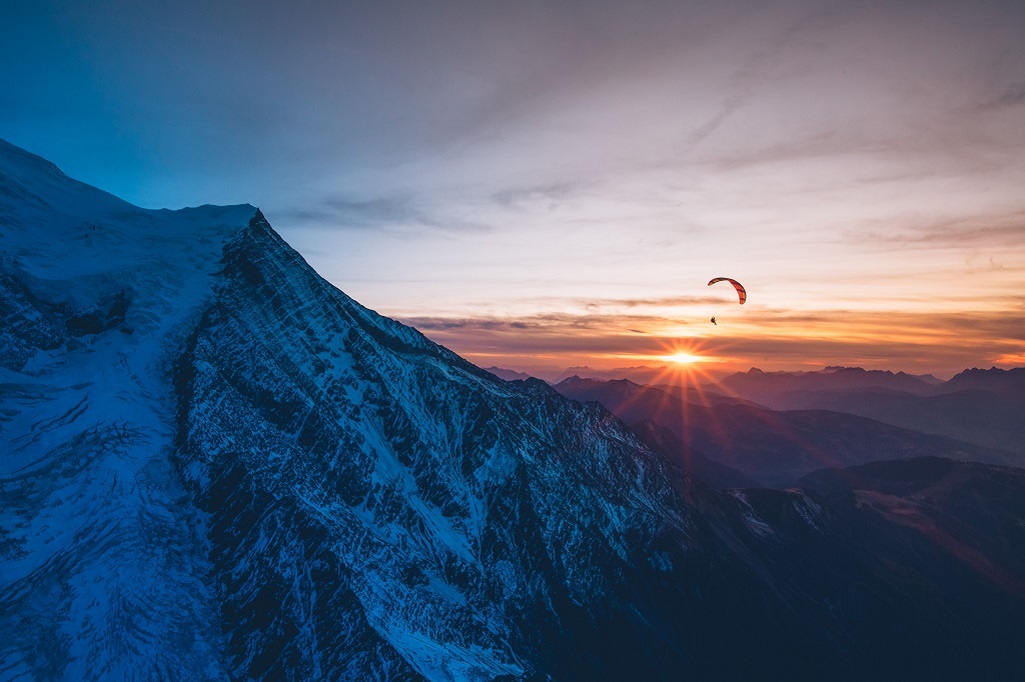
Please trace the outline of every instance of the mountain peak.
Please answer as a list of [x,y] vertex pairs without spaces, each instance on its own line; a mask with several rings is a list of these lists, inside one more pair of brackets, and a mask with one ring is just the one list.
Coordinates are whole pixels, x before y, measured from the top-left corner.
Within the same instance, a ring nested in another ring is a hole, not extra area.
[[24,172],[33,169],[41,173],[55,175],[61,178],[68,178],[56,164],[44,158],[27,151],[0,137],[0,172],[9,173],[13,170],[20,169]]
[[976,389],[987,390],[1025,390],[1025,367],[1018,367],[1005,370],[994,366],[988,369],[973,368],[964,370],[950,379],[942,388],[946,392],[954,390]]
[[[877,650],[914,671],[943,651],[980,652],[963,665],[972,672],[1001,652],[1015,664],[1024,605],[944,561],[943,546],[915,539],[921,524],[880,531],[874,505],[845,506],[796,491],[711,491],[685,467],[643,444],[602,406],[565,399],[539,379],[504,382],[409,328],[362,306],[319,276],[252,205],[147,211],[79,183],[6,144],[0,174],[0,450],[4,455],[4,512],[0,519],[0,653],[6,677],[32,679],[431,679],[665,679],[682,675],[746,679],[760,675],[879,677]],[[676,424],[706,429],[715,410],[741,423],[710,430],[728,440],[744,423],[757,429],[757,461],[766,461],[765,434],[807,434],[761,408],[691,404],[653,387],[575,378],[571,382],[613,393],[623,406],[655,405]],[[645,426],[638,434],[697,462],[723,485],[746,485],[747,475],[705,462],[699,450]],[[922,604],[949,607],[950,624],[921,629]],[[837,451],[832,441],[801,456],[802,467]],[[1017,511],[994,537],[1017,537]],[[974,637],[961,627],[982,622]]]
[[495,366],[491,366],[483,369],[507,381],[523,380],[532,376],[530,374],[514,370],[512,370]]

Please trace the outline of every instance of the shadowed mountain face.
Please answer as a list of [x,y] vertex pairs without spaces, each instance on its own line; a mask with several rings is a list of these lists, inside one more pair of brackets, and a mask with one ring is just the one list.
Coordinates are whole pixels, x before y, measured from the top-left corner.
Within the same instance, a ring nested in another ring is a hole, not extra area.
[[757,483],[737,470],[710,459],[683,441],[668,429],[651,420],[644,420],[631,425],[630,429],[642,444],[671,461],[680,463],[682,469],[714,489],[758,487]]
[[[235,633],[228,651],[248,676],[276,676],[291,670],[361,671],[372,676],[490,677],[539,669],[586,678],[614,663],[598,650],[586,658],[569,656],[559,638],[539,639],[546,628],[573,642],[616,640],[626,647],[615,664],[634,668],[683,662],[672,648],[646,645],[645,639],[675,628],[644,585],[665,582],[659,576],[682,559],[686,527],[659,466],[601,408],[568,403],[540,381],[504,383],[408,329],[361,307],[320,279],[259,219],[227,246],[219,290],[178,362],[179,467],[212,525],[210,540],[220,568],[215,591],[224,598],[220,611]],[[633,603],[649,603],[640,620],[625,608]],[[263,624],[257,633],[247,627],[255,618]],[[250,649],[278,654],[251,657]]]
[[[0,344],[0,492],[0,659],[4,679],[187,679],[610,680],[776,676],[848,677],[1023,672],[1017,651],[1025,605],[1015,583],[1001,580],[1018,566],[998,545],[980,545],[968,556],[912,526],[896,524],[829,492],[712,490],[683,466],[644,445],[602,406],[568,401],[539,380],[503,382],[406,327],[368,311],[316,275],[252,206],[147,212],[68,179],[42,160],[0,142]],[[957,487],[935,504],[958,519]],[[980,573],[977,554],[1002,571]],[[653,446],[672,440],[652,430]],[[998,480],[1009,472],[980,468]]]
[[1006,370],[993,368],[989,370],[972,369],[961,373],[944,383],[925,384],[907,375],[851,369],[842,372],[812,373],[766,373],[755,370],[725,378],[721,385],[738,397],[755,401],[776,410],[823,409],[866,417],[888,424],[935,435],[942,435],[986,448],[1003,450],[1018,456],[1009,463],[1025,463],[1025,368]]
[[829,469],[813,472],[801,480],[801,485],[824,495],[834,506],[893,525],[911,535],[926,538],[949,553],[949,557],[980,577],[1019,596],[1025,595],[1025,470],[934,458],[920,458],[890,462],[876,462],[847,469]]
[[560,383],[555,388],[568,397],[599,402],[627,423],[651,421],[669,430],[682,444],[762,485],[788,486],[807,473],[823,467],[856,465],[870,461],[925,456],[939,456],[1004,464],[1015,460],[1012,454],[895,427],[865,418],[822,410],[779,412],[715,396],[701,404],[684,401],[656,388],[641,386],[627,380],[607,381],[574,379]]

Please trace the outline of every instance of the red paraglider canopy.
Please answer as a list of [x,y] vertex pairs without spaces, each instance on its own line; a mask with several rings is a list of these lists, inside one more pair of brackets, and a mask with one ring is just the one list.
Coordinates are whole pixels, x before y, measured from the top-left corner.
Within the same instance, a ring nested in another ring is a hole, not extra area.
[[731,278],[725,277],[716,277],[708,282],[708,287],[722,281],[727,281],[734,287],[738,295],[740,304],[744,304],[747,298],[747,293],[745,287],[737,281]]

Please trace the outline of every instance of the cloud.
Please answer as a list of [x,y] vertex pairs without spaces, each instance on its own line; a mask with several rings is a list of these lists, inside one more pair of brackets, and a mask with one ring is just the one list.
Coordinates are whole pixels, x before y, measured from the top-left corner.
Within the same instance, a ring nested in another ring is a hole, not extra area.
[[980,108],[984,110],[1004,109],[1017,106],[1025,103],[1025,81],[1010,83],[1001,94],[982,104]]
[[474,358],[501,357],[509,367],[545,367],[554,371],[576,363],[600,367],[621,366],[625,359],[651,365],[653,357],[668,355],[683,342],[693,354],[718,358],[721,365],[738,369],[755,366],[774,368],[798,365],[864,365],[868,367],[951,373],[970,366],[1007,363],[1008,358],[1018,357],[1025,342],[1025,297],[1007,301],[1008,310],[994,312],[895,314],[878,311],[817,311],[807,312],[763,311],[756,322],[707,329],[704,321],[690,325],[694,336],[686,337],[664,331],[672,324],[679,330],[678,321],[652,316],[547,314],[516,318],[405,318],[403,322],[413,325],[439,343]]
[[598,310],[606,308],[659,308],[678,307],[694,305],[720,304],[723,300],[722,296],[710,295],[706,296],[681,296],[638,298],[611,298],[579,299],[575,300],[576,305],[589,310]]
[[553,313],[515,319],[487,317],[477,318],[442,318],[412,317],[402,318],[403,322],[419,329],[433,339],[459,352],[498,352],[506,354],[599,354],[639,352],[657,352],[661,344],[668,343],[669,337],[639,331],[638,323],[666,325],[669,320],[647,316],[580,315]]
[[581,183],[566,181],[554,181],[548,183],[504,188],[494,193],[491,198],[499,206],[515,209],[524,204],[535,204],[539,202],[551,206],[563,200],[570,194],[579,189]]
[[[532,314],[521,318],[479,317],[452,318],[448,317],[403,317],[402,322],[424,330],[458,330],[464,332],[474,330],[518,333],[525,329],[547,333],[571,330],[575,332],[591,330],[597,330],[605,333],[615,330],[628,330],[631,324],[643,323],[650,325],[654,323],[663,324],[670,322],[668,318],[639,315],[610,315],[559,313]],[[635,329],[629,330],[636,333]]]
[[462,216],[450,214],[446,207],[425,200],[416,194],[399,194],[381,196],[329,195],[308,206],[294,206],[276,210],[275,214],[297,223],[296,227],[316,227],[329,229],[384,230],[405,230],[422,228],[433,231],[445,232],[487,231],[493,228],[481,221],[470,220]]
[[[1020,287],[1025,266],[1025,140],[1023,3],[1015,0],[858,3],[815,0],[692,2],[676,0],[464,2],[250,2],[127,3],[97,0],[86,11],[44,0],[0,23],[0,50],[20,65],[1,73],[0,125],[17,140],[43,141],[41,150],[66,170],[146,206],[243,202],[257,203],[317,269],[376,308],[419,312],[424,329],[455,348],[590,354],[644,352],[678,332],[702,335],[710,314],[691,312],[719,301],[704,286],[710,275],[729,274],[755,286],[744,316],[726,320],[706,342],[753,359],[908,353],[909,361],[975,345],[978,355],[1013,338],[1021,315],[955,321],[914,315],[929,301],[970,311],[1017,305],[999,297]],[[821,310],[833,306],[893,308],[896,313]],[[514,318],[510,311],[573,310]],[[963,339],[949,332],[967,324]]]
[[846,239],[860,243],[873,242],[889,250],[896,246],[915,246],[933,249],[962,248],[969,246],[1002,247],[1017,247],[1021,245],[1025,229],[1025,210],[1014,210],[1006,212],[983,213],[946,218],[922,217],[903,220],[885,225],[886,230],[870,229],[848,234]]
[[762,89],[780,80],[780,72],[786,70],[787,52],[801,51],[803,61],[809,65],[821,61],[826,46],[815,41],[815,34],[843,13],[837,6],[818,6],[814,3],[807,3],[805,7],[797,9],[797,17],[784,26],[764,47],[757,48],[746,56],[730,77],[725,96],[717,110],[706,120],[695,128],[688,137],[689,146],[697,145],[717,131],[728,118],[746,106],[750,107]]

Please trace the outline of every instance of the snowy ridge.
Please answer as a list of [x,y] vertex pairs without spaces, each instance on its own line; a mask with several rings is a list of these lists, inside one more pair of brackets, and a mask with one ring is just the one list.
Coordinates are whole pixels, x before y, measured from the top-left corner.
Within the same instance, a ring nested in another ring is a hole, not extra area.
[[568,400],[540,380],[502,381],[402,325],[366,309],[319,277],[251,205],[146,211],[63,176],[52,164],[0,141],[0,632],[0,680],[493,680],[753,679],[767,676],[826,679],[975,677],[982,668],[995,678],[1022,679],[1020,644],[1025,611],[1025,475],[1019,470],[924,457],[821,472],[805,478],[811,489],[713,491],[680,461],[648,450],[601,405]]
[[207,569],[195,515],[169,462],[174,443],[169,354],[198,313],[218,267],[220,243],[246,224],[256,209],[247,206],[148,212],[70,179],[49,163],[0,141],[0,348],[0,477],[4,498],[0,543],[4,568],[0,598],[0,629],[12,634],[2,642],[3,678],[144,678],[182,672],[205,678],[216,673],[219,635],[199,578]]
[[174,676],[270,678],[289,671],[316,678],[484,679],[528,674],[537,663],[538,622],[524,622],[522,612],[545,611],[554,625],[560,600],[582,607],[612,598],[624,569],[649,563],[627,541],[676,533],[669,486],[636,456],[636,442],[607,412],[563,400],[539,381],[505,383],[406,327],[361,307],[318,277],[251,205],[148,212],[67,178],[49,163],[6,144],[2,151],[0,313],[3,317],[0,434],[4,494],[0,623],[16,635],[3,642],[4,677],[139,678]]
[[[652,479],[636,456],[636,442],[605,411],[564,401],[542,383],[508,384],[458,358],[408,328],[364,310],[304,267],[291,267],[299,258],[258,218],[225,249],[224,281],[179,369],[182,418],[186,431],[182,465],[202,499],[242,465],[246,478],[292,503],[278,515],[262,517],[242,546],[230,537],[236,555],[246,543],[262,544],[269,533],[262,528],[303,520],[302,537],[318,537],[317,550],[349,590],[320,608],[348,614],[374,632],[361,635],[378,653],[377,675],[388,677],[405,662],[429,679],[482,679],[527,672],[514,652],[524,646],[516,615],[549,597],[551,574],[561,579],[570,599],[584,605],[605,598],[618,575],[608,573],[637,560],[624,537],[629,532],[650,536],[668,532],[675,518],[668,503],[670,490]],[[337,641],[352,635],[328,626],[300,642],[268,639],[264,647],[286,647],[293,669],[345,667]],[[211,515],[235,518],[255,511],[253,500],[216,498],[206,508]],[[292,565],[277,565],[251,585],[296,585]],[[309,620],[279,611],[279,632],[296,631]],[[220,589],[243,601],[258,598],[230,580]],[[276,545],[271,557],[311,552],[309,546]],[[248,661],[250,676],[280,673]],[[281,328],[273,347],[260,341]],[[235,571],[251,576],[256,569],[247,563]],[[539,562],[553,562],[551,570],[534,571]],[[274,601],[300,600],[299,592]]]

